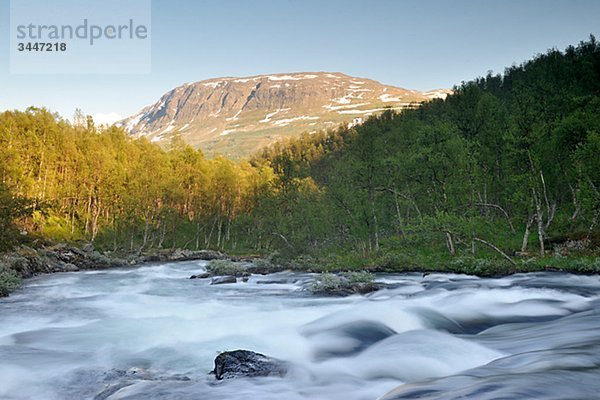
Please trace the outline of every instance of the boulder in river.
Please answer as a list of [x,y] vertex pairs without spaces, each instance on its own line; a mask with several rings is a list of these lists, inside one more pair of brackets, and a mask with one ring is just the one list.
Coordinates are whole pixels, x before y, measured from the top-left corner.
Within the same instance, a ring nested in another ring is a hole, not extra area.
[[205,279],[211,277],[211,274],[207,272],[203,273],[202,273],[195,275],[190,276],[190,279]]
[[238,279],[234,276],[223,276],[219,277],[213,277],[210,284],[213,285],[236,283]]
[[258,377],[275,376],[282,377],[286,375],[288,371],[288,366],[286,362],[256,352],[245,350],[237,350],[233,351],[227,351],[220,354],[214,359],[215,366],[212,372],[215,376],[217,380],[246,377]]
[[307,289],[313,294],[324,296],[347,296],[355,294],[367,294],[379,290],[380,285],[374,281],[374,277],[371,273],[365,272],[350,272],[340,274],[326,273],[320,274],[312,284]]
[[284,279],[267,279],[259,280],[255,283],[260,284],[292,284],[297,282],[297,280],[295,279],[288,279],[282,278]]

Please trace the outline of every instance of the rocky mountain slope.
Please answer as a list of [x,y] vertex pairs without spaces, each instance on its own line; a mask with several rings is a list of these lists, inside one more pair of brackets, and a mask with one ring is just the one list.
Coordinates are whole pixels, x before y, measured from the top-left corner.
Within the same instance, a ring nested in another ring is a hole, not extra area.
[[220,78],[185,84],[174,89],[162,96],[158,102],[143,109],[138,113],[118,123],[136,137],[146,136],[152,141],[167,144],[174,136],[179,135],[189,144],[202,150],[208,155],[222,154],[235,158],[242,157],[285,137],[332,128],[342,124],[359,124],[364,118],[389,108],[397,110],[414,106],[421,102],[446,96],[450,90],[439,90],[421,92],[384,85],[373,80],[353,77],[339,73],[318,72],[264,75],[242,78]]

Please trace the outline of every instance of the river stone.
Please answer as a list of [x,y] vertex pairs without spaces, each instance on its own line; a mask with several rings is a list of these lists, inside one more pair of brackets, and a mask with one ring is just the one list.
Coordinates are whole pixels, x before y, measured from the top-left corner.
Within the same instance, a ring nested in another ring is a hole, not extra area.
[[234,276],[224,276],[220,277],[213,277],[210,284],[213,285],[236,283],[238,279]]
[[287,363],[283,361],[254,352],[246,350],[236,350],[221,353],[214,359],[215,366],[212,372],[215,376],[217,380],[246,377],[285,376],[288,371]]
[[285,279],[269,279],[265,280],[260,280],[255,283],[259,284],[282,284],[295,283],[295,280]]
[[203,279],[208,278],[212,275],[210,273],[206,272],[207,273],[203,273],[195,275],[190,276],[190,279]]
[[64,266],[64,271],[69,272],[75,272],[79,271],[79,268],[75,265],[71,263],[66,263]]

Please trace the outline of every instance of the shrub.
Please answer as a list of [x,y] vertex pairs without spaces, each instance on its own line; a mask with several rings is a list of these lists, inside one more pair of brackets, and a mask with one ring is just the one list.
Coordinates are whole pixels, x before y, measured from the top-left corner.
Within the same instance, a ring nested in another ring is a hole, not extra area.
[[323,273],[318,276],[316,280],[309,288],[310,291],[314,293],[317,292],[329,292],[339,290],[345,283],[343,278],[335,274],[329,273]]
[[366,271],[352,272],[346,272],[340,275],[329,273],[323,273],[319,275],[314,283],[308,289],[313,293],[323,293],[333,295],[346,295],[358,293],[367,293],[378,289],[378,286],[374,282],[374,275]]
[[224,275],[241,276],[247,274],[246,268],[241,265],[229,260],[210,260],[206,268],[207,272],[213,275]]
[[600,273],[600,258],[593,259],[579,259],[574,261],[572,265],[574,272],[583,273],[587,274],[590,273]]
[[375,280],[375,275],[369,272],[365,271],[350,271],[352,272],[347,272],[343,275],[347,280],[349,284],[371,283]]
[[510,274],[515,272],[513,268],[502,260],[490,259],[461,257],[450,262],[449,266],[450,271],[457,273],[462,273],[480,276],[489,276]]
[[317,271],[322,269],[322,268],[313,257],[306,255],[292,259],[289,263],[290,268],[294,270],[307,271]]
[[7,265],[0,264],[0,297],[7,296],[21,285],[21,280],[17,273],[12,269],[6,266]]

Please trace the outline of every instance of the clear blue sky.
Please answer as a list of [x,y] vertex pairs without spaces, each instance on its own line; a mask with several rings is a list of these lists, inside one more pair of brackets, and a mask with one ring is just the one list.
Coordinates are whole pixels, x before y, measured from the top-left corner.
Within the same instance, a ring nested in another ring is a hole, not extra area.
[[523,61],[554,46],[560,49],[585,39],[592,33],[600,38],[600,0],[455,0],[451,1],[357,0],[152,0],[152,73],[145,75],[14,75],[9,74],[8,45],[9,0],[0,0],[0,109],[23,109],[30,105],[45,106],[70,118],[77,106],[87,114],[112,113],[127,116],[154,102],[165,92],[182,83],[223,76],[245,76],[267,73],[309,71],[334,71],[374,79],[384,83],[419,90],[448,87],[484,74],[489,70],[501,73],[506,66]]

